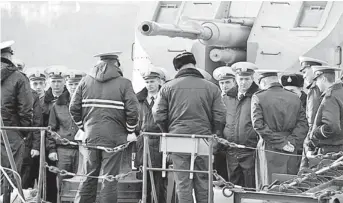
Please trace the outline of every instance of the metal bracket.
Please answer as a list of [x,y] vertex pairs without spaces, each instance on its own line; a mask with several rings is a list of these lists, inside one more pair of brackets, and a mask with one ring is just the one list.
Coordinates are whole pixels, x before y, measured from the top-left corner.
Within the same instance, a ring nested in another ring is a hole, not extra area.
[[260,54],[263,55],[280,55],[281,53],[282,52],[274,53],[269,53],[261,51]]
[[288,2],[270,2],[271,5],[276,4],[285,4],[290,5],[290,3]]
[[274,26],[262,25],[261,28],[275,28],[280,29],[282,27],[278,26]]
[[186,50],[185,49],[181,50],[177,50],[167,49],[168,52],[186,52]]

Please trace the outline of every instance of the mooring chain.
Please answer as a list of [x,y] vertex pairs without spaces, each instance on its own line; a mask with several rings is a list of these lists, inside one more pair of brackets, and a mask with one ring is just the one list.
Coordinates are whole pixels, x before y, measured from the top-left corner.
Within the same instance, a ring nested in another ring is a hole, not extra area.
[[277,154],[288,156],[302,157],[302,155],[300,155],[288,153],[279,152],[270,150],[262,149],[260,149],[243,145],[234,143],[235,142],[230,142],[223,138],[220,138],[216,136],[214,136],[214,138],[218,143],[222,144],[231,148],[250,149],[253,150],[259,150],[272,153]]
[[116,180],[118,181],[125,178],[126,177],[132,173],[134,172],[132,171],[128,171],[130,172],[118,174],[114,176],[115,175],[109,175],[93,176],[82,174],[78,174],[66,171],[67,170],[62,170],[57,167],[53,166],[49,166],[46,162],[45,164],[45,167],[51,172],[57,174],[61,176],[70,176],[75,177],[75,176],[92,178],[106,180],[104,181],[112,182]]
[[134,142],[132,141],[128,142],[121,145],[119,145],[113,148],[100,146],[95,146],[89,145],[85,143],[81,142],[77,142],[71,141],[66,138],[62,138],[59,134],[55,132],[50,130],[49,133],[52,135],[53,139],[58,140],[60,141],[62,145],[67,145],[82,146],[88,148],[90,148],[102,150],[108,153],[115,153],[120,151],[128,147],[130,143]]

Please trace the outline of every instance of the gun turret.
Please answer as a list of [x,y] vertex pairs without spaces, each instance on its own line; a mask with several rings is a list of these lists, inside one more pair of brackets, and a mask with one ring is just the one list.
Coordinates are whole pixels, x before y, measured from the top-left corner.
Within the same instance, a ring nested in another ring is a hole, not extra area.
[[246,47],[248,38],[252,27],[244,26],[237,24],[228,23],[210,22],[205,22],[200,26],[179,26],[168,24],[159,24],[155,22],[151,21],[145,21],[140,25],[139,29],[142,34],[146,36],[155,36],[159,35],[161,36],[178,37],[190,39],[199,39],[201,43],[202,43],[208,46],[224,47],[231,48],[242,48]]

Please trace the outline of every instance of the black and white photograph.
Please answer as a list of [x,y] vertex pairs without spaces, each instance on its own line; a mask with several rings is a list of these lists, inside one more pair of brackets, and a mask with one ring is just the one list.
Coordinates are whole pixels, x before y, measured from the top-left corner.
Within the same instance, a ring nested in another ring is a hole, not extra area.
[[0,1],[1,94],[0,139],[0,203],[343,203],[343,52],[343,1],[257,1],[253,0],[215,1],[148,1],[144,0],[72,1],[14,1]]

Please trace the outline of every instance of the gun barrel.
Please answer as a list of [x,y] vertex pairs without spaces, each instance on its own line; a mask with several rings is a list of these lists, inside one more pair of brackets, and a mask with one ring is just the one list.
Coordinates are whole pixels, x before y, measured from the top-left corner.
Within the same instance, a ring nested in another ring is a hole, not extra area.
[[170,24],[161,24],[151,21],[144,21],[139,28],[140,31],[143,35],[148,36],[158,36],[156,35],[166,36],[174,38],[175,37],[179,37],[191,39],[205,39],[203,40],[209,39],[211,35],[210,31],[206,33],[206,30],[202,29],[195,29],[191,27],[187,26],[177,26]]

